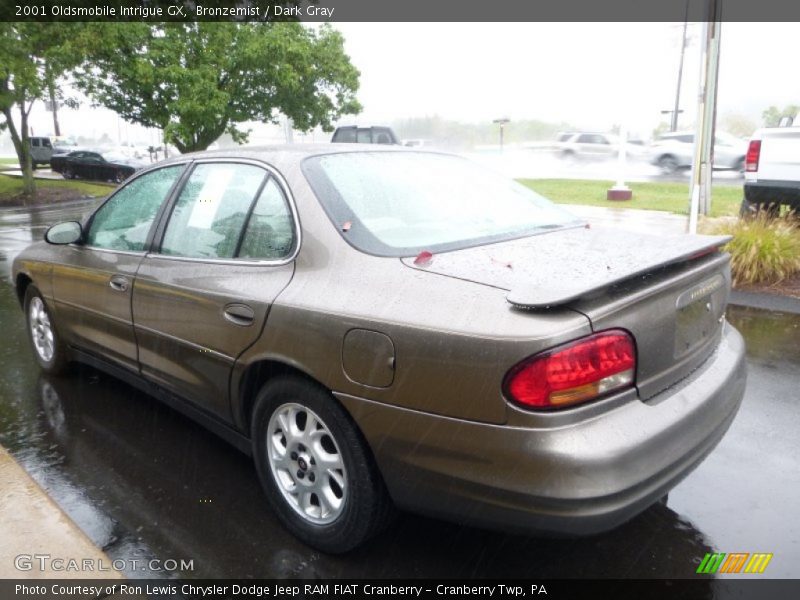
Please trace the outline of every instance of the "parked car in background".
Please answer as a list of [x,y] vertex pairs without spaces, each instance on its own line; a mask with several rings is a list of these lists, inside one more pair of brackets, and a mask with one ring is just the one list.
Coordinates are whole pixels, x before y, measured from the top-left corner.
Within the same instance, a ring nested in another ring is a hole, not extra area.
[[[667,133],[660,135],[652,144],[649,150],[650,163],[659,167],[664,174],[672,174],[679,170],[691,168],[694,154],[694,132],[690,131]],[[740,172],[744,171],[747,144],[742,140],[724,132],[717,132],[714,147],[714,169],[736,170]]]
[[788,206],[791,210],[800,211],[800,120],[788,117],[783,119],[780,127],[758,129],[753,135],[749,143],[746,155],[745,169],[744,197],[740,213],[745,216],[760,210],[766,210],[773,214],[779,213],[781,205]]
[[130,158],[118,152],[112,151],[88,150],[77,150],[64,155],[53,156],[51,163],[51,169],[62,174],[65,179],[79,178],[120,183],[137,171],[149,165],[148,161]]
[[32,167],[35,169],[39,165],[49,164],[53,153],[53,148],[52,143],[49,137],[44,137],[34,136],[29,138]]
[[379,144],[392,144],[399,145],[400,141],[393,130],[390,127],[384,126],[362,127],[352,126],[344,126],[336,128],[331,141],[333,143],[356,143]]
[[746,370],[743,339],[724,317],[730,289],[729,255],[720,249],[728,237],[681,235],[668,238],[592,227],[516,182],[458,156],[393,147],[304,145],[188,154],[157,164],[131,178],[82,222],[60,222],[13,260],[12,273],[36,361],[48,373],[62,372],[70,361],[86,362],[122,378],[193,417],[253,457],[269,503],[283,524],[307,544],[332,553],[350,550],[381,530],[396,507],[462,522],[516,531],[590,534],[614,528],[660,500],[715,447],[735,417],[744,393]]

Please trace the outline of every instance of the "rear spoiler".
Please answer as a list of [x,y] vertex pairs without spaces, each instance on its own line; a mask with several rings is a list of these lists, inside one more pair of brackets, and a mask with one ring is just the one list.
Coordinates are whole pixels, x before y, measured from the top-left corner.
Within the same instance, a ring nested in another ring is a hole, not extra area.
[[659,268],[672,264],[693,260],[718,251],[720,247],[732,239],[731,236],[684,236],[667,238],[662,249],[644,256],[632,268],[623,270],[611,270],[609,266],[607,272],[594,272],[588,275],[584,272],[580,279],[565,278],[564,280],[548,282],[547,285],[537,284],[523,284],[511,289],[506,297],[508,302],[516,307],[524,309],[537,309],[562,305],[620,282],[649,273]]

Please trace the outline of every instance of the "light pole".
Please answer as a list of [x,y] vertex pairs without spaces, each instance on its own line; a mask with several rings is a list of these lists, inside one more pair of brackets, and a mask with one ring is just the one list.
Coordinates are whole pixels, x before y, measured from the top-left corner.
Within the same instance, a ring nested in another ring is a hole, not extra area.
[[510,122],[510,118],[499,118],[493,120],[493,123],[499,124],[500,132],[499,130],[500,136],[500,149],[501,153],[503,152],[504,140],[504,125]]
[[665,115],[670,115],[670,131],[673,132],[677,131],[678,115],[685,111],[676,108],[675,110],[663,110],[659,112]]

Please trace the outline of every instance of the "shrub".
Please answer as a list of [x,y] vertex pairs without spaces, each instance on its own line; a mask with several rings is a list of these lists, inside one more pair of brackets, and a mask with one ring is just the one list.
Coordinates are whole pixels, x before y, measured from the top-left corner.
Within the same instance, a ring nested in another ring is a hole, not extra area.
[[774,219],[765,214],[759,214],[750,219],[729,220],[708,228],[715,234],[733,235],[733,239],[723,248],[731,254],[731,266],[734,285],[762,283],[775,284],[800,271],[800,233],[792,218]]

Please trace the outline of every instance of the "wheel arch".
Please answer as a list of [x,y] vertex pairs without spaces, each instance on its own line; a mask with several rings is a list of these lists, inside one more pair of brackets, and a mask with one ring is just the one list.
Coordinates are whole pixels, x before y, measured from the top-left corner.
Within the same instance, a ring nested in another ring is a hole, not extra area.
[[[299,367],[279,358],[265,357],[254,361],[247,365],[238,380],[238,387],[234,391],[233,397],[236,403],[233,407],[234,419],[237,425],[241,426],[246,434],[250,435],[252,414],[258,392],[267,382],[276,377],[287,375],[293,375],[305,380],[329,392],[330,388],[313,376]],[[345,409],[352,420],[352,415]]]
[[15,282],[15,289],[16,293],[20,306],[24,306],[25,296],[28,286],[32,284],[32,279],[27,273],[21,272],[16,275]]

